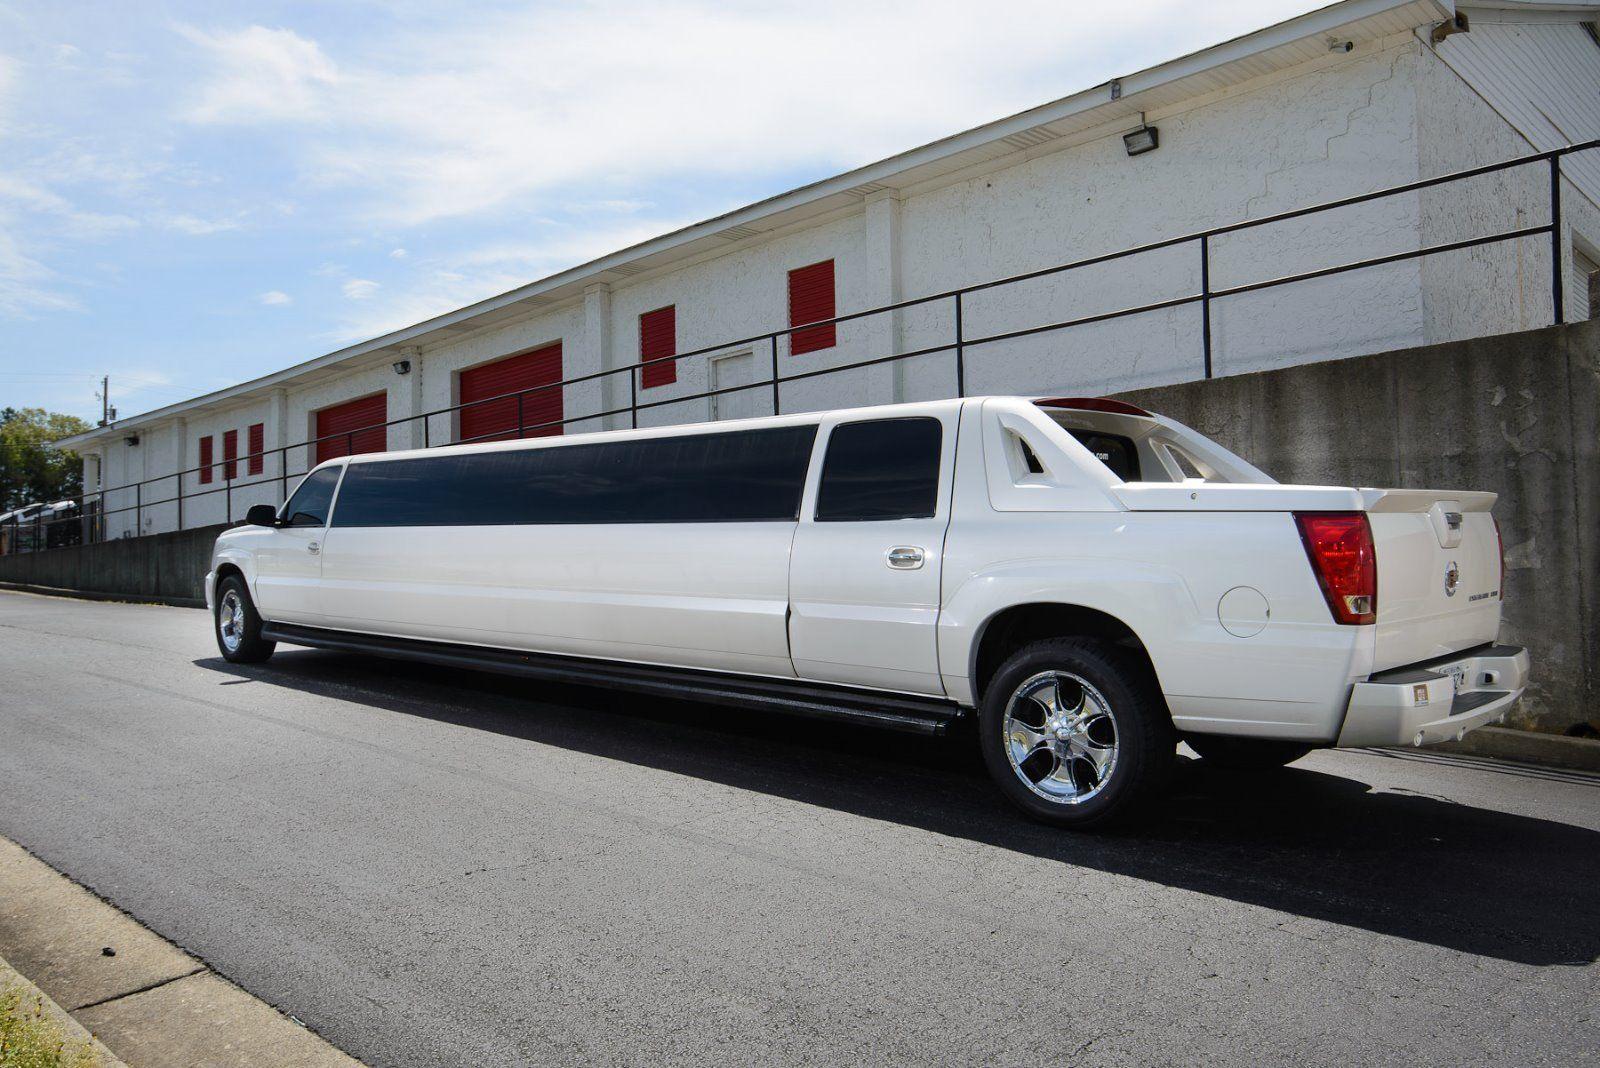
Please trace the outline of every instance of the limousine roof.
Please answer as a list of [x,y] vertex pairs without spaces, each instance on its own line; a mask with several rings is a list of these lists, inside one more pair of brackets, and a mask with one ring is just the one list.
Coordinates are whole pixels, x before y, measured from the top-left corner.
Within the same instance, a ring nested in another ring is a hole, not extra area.
[[[472,443],[418,449],[358,454],[325,461],[317,467],[349,462],[383,462],[403,458],[551,447],[594,441],[633,440],[763,428],[813,424],[829,419],[891,418],[900,413],[924,414],[958,408],[963,404],[984,401],[987,397],[969,397],[962,399],[915,402],[844,409],[832,409],[776,416],[764,416],[735,420],[711,421],[632,429],[585,432],[575,434],[505,441]],[[1030,400],[1034,398],[1017,397],[1008,399]]]

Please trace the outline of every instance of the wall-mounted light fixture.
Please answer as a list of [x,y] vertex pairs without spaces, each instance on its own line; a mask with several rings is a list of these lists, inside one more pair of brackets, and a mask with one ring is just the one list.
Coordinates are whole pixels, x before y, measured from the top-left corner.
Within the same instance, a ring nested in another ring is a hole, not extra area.
[[410,373],[411,369],[411,361],[402,359],[394,362],[392,366],[397,375],[405,375]]
[[1124,144],[1128,157],[1136,156],[1154,150],[1159,147],[1158,128],[1143,123],[1140,127],[1123,135]]
[[140,443],[140,437],[136,434],[132,434],[125,437],[125,444],[130,447],[138,446]]

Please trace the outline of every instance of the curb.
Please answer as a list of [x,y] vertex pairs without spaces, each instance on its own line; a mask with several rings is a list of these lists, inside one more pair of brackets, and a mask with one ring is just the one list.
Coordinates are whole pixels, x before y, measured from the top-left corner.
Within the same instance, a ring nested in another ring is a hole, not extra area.
[[0,590],[93,601],[145,604],[157,604],[177,607],[206,608],[204,599],[77,590],[7,581],[0,581]]
[[91,1033],[118,1058],[108,1068],[167,1068],[180,1065],[293,1066],[297,1068],[363,1068],[357,1061],[290,1016],[224,978],[206,964],[6,838],[0,837],[0,957],[82,1030]]
[[1467,733],[1462,740],[1437,744],[1431,748],[1441,751],[1493,757],[1532,764],[1589,771],[1600,771],[1600,740],[1569,737],[1561,735],[1499,727],[1484,727]]

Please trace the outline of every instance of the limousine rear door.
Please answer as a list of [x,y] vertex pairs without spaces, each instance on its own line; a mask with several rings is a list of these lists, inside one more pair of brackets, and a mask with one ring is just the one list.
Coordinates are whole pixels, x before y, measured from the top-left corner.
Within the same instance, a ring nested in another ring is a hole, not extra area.
[[956,428],[955,409],[931,407],[927,415],[840,422],[830,429],[822,466],[807,497],[811,504],[797,530],[791,566],[790,651],[798,674],[802,678],[929,694],[942,694],[936,639],[944,539],[948,524]]
[[338,498],[321,573],[327,623],[340,629],[606,659],[792,677],[786,628],[790,553],[817,430],[798,421],[787,426],[718,430],[676,428],[584,440],[479,446],[427,455],[375,458],[351,464]]

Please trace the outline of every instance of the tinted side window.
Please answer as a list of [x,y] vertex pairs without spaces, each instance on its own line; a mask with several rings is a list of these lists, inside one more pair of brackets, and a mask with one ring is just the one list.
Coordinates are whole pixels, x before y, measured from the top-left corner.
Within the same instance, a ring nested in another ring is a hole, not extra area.
[[909,418],[848,423],[833,428],[822,473],[816,516],[817,521],[854,521],[933,517],[936,511],[942,426],[939,420],[930,418]]
[[673,523],[796,520],[816,429],[813,425],[748,431],[466,454],[352,464],[340,494],[336,525],[377,527],[467,525]]
[[327,522],[329,509],[340,474],[341,468],[336,466],[315,471],[303,480],[292,495],[283,513],[289,526],[324,526]]

